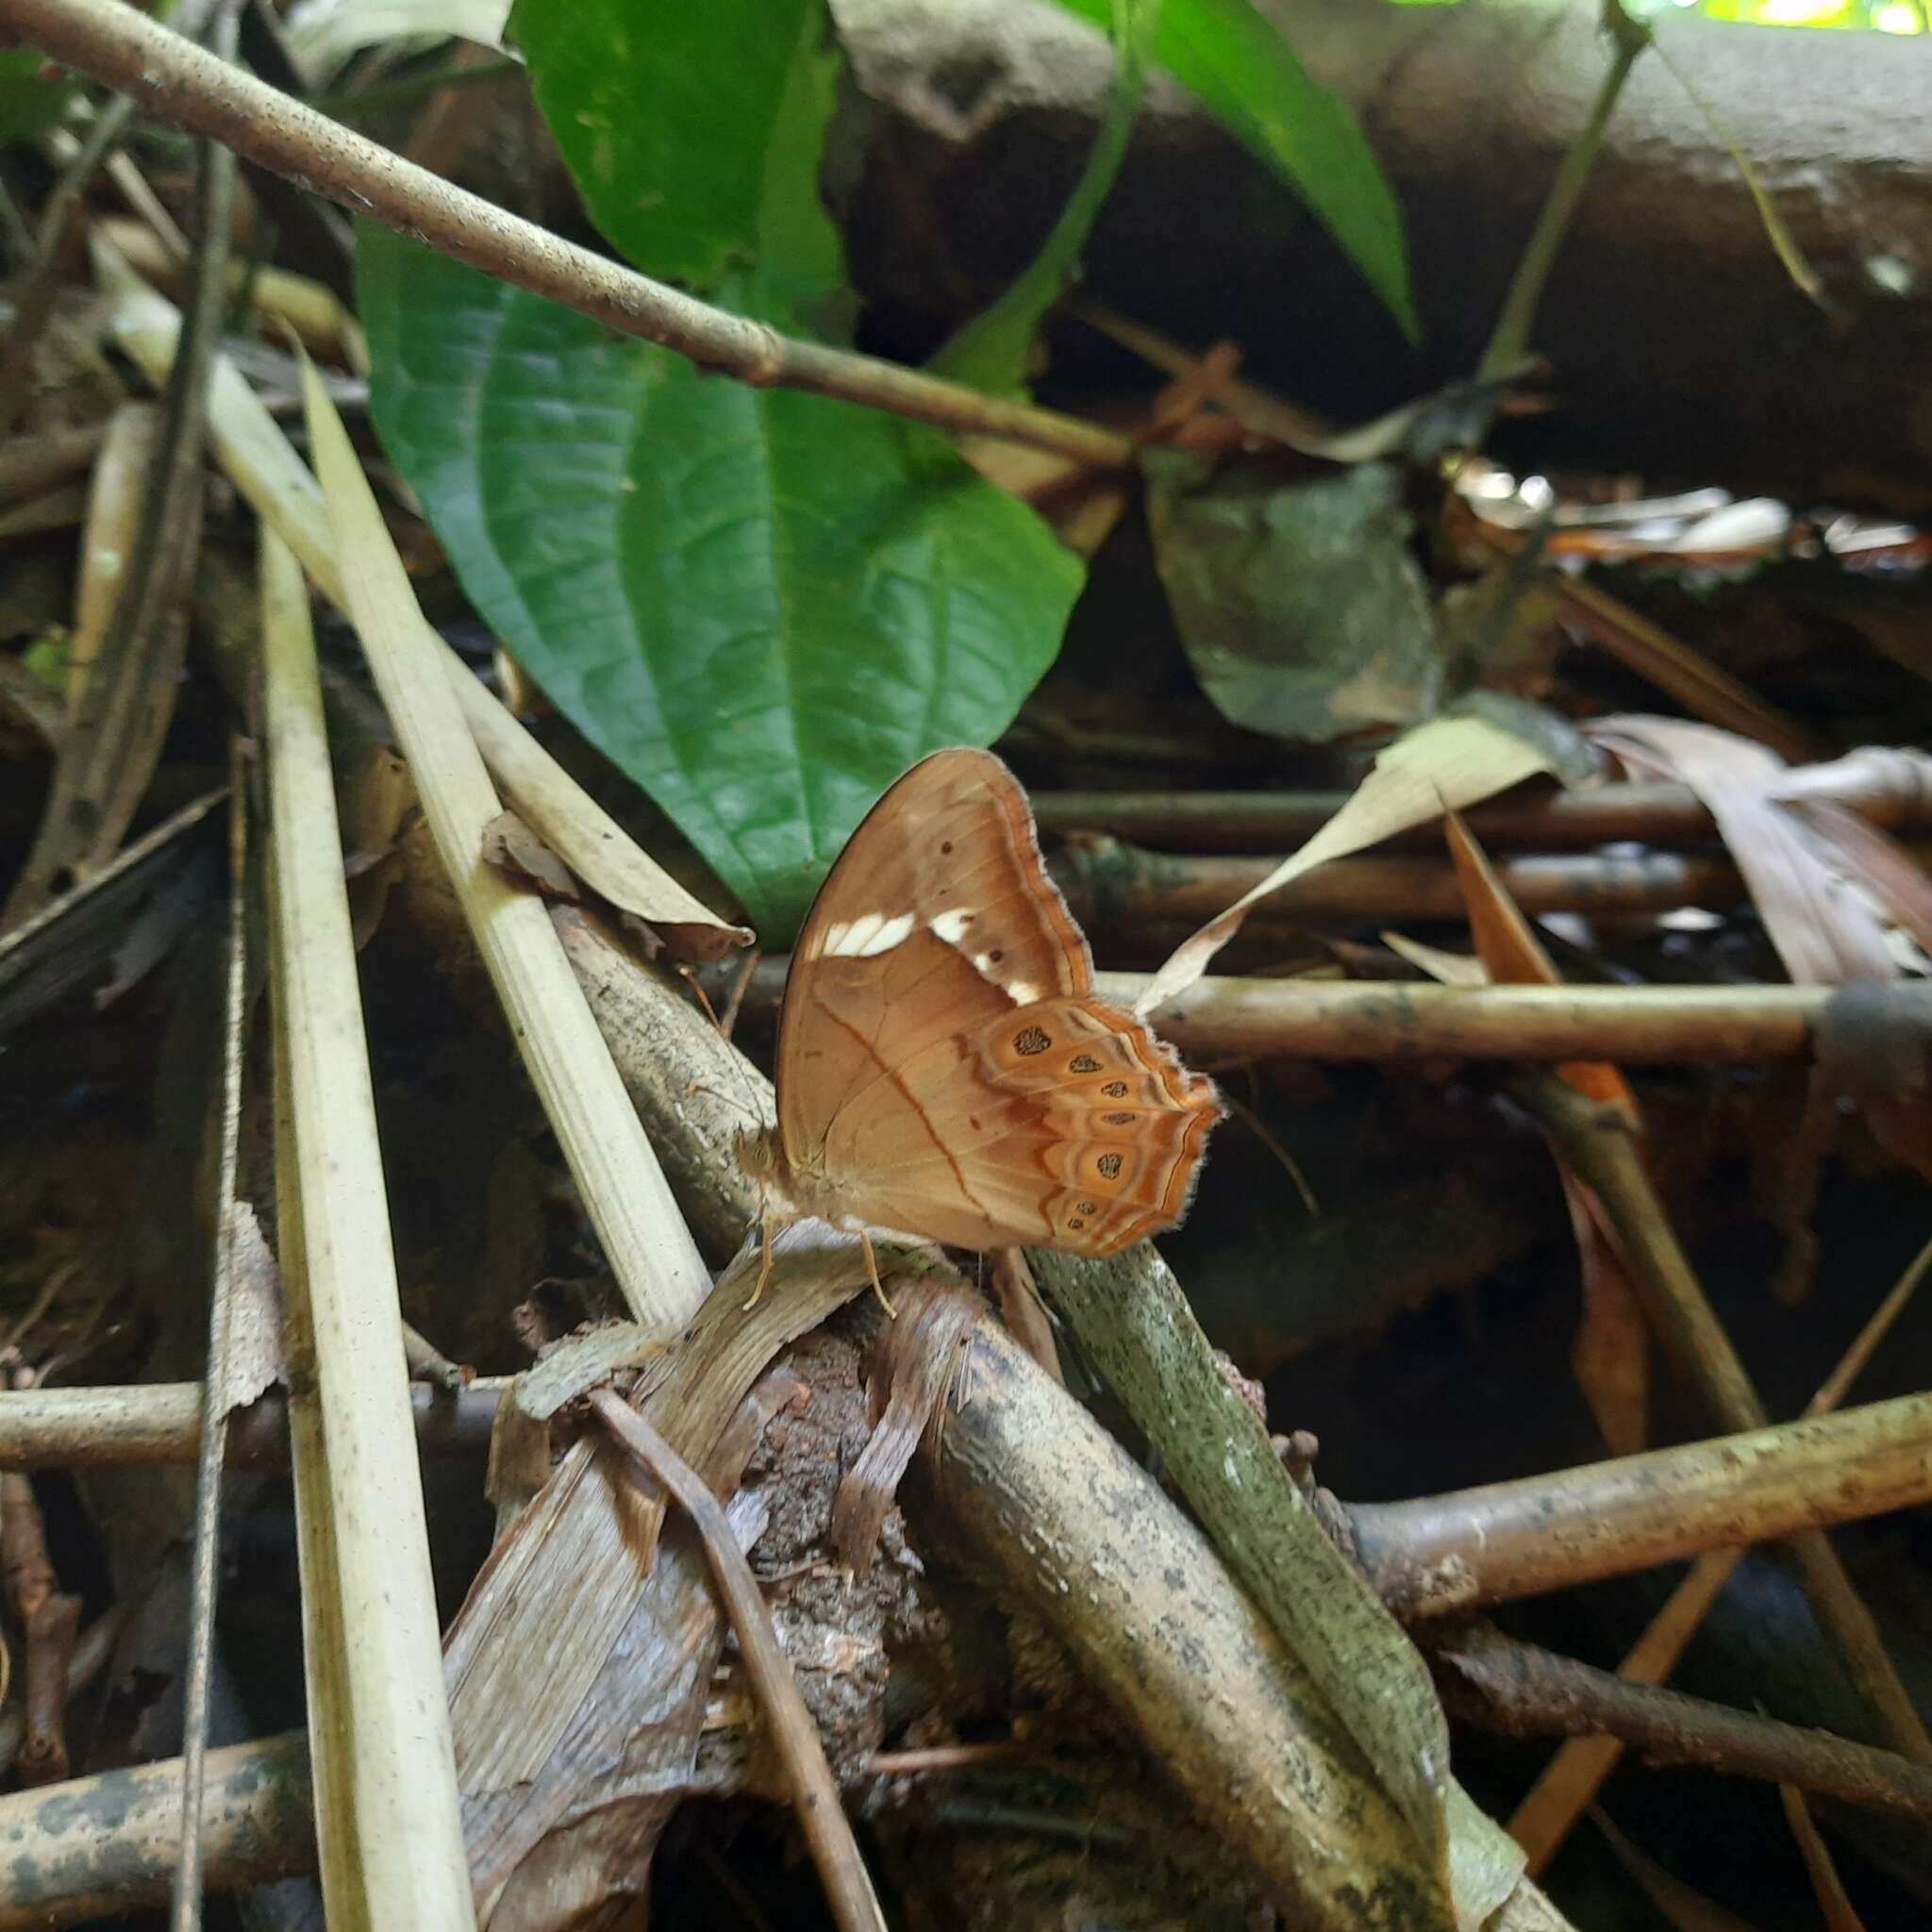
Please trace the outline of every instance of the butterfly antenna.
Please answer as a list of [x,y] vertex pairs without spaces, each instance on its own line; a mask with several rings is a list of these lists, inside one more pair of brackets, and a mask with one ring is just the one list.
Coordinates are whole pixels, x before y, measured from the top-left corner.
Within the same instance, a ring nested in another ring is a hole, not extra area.
[[1241,1119],[1287,1171],[1311,1218],[1321,1219],[1321,1210],[1316,1197],[1302,1169],[1279,1140],[1266,1127],[1254,1108],[1238,1099],[1224,1085],[1219,1097],[1231,1112]]
[[[750,979],[750,969],[758,957],[755,952],[726,1003],[725,1015],[721,1019],[701,981],[688,965],[677,970],[727,1049],[733,1046],[732,1030]],[[737,1102],[708,1087],[695,1086],[690,1091],[708,1092],[728,1104],[738,1104],[755,1126],[762,1126],[766,1120],[744,1071],[739,1051],[733,1050],[728,1057],[734,1072],[743,1090],[743,1099]]]

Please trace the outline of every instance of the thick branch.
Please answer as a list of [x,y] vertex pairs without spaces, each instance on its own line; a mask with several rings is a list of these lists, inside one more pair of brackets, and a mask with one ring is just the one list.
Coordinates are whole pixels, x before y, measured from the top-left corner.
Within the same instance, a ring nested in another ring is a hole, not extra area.
[[802,389],[957,430],[1029,443],[1098,467],[1121,467],[1132,457],[1127,440],[1093,425],[998,399],[881,360],[783,336],[767,326],[725,312],[550,234],[449,183],[216,58],[117,0],[0,0],[0,32],[39,46],[63,62],[133,96],[160,118],[225,144],[249,160],[485,272],[579,310],[621,333],[658,342],[700,365],[758,386]]

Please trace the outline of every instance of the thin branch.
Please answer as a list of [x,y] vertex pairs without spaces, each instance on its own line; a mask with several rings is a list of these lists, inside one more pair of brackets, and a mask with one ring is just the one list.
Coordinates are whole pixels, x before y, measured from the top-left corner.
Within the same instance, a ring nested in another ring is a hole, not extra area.
[[[1136,843],[1194,853],[1286,852],[1305,842],[1343,808],[1350,794],[1339,791],[1034,791],[1030,799],[1041,832],[1050,839],[1082,831],[1106,833]],[[1469,808],[1464,822],[1488,850],[1573,849],[1623,841],[1667,846],[1716,841],[1709,811],[1687,786],[1641,781],[1540,791],[1532,787]],[[1878,758],[1857,757],[1795,769],[1787,779],[1803,781],[1805,798],[1837,802],[1886,830],[1932,827],[1932,789],[1924,755],[1908,753]],[[1441,824],[1432,823],[1391,837],[1384,846],[1441,851]]]
[[885,1931],[885,1920],[852,1833],[815,1724],[798,1690],[789,1660],[777,1641],[761,1590],[718,1501],[704,1481],[653,1427],[608,1387],[591,1391],[591,1405],[620,1445],[649,1477],[669,1491],[698,1529],[720,1596],[724,1602],[748,1675],[758,1691],[774,1745],[791,1779],[794,1814],[812,1854],[841,1932]]
[[228,67],[116,0],[0,0],[5,31],[138,100],[161,118],[226,144],[251,161],[490,274],[591,315],[615,330],[659,343],[704,367],[760,387],[787,387],[832,396],[947,428],[1045,448],[1094,467],[1124,468],[1133,459],[1130,440],[1094,425],[995,398],[882,360],[795,339],[713,307],[560,239],[430,174],[262,83]]
[[[1278,860],[1257,858],[1183,857],[1111,843],[1062,850],[1051,867],[1084,928],[1139,928],[1163,922],[1194,925],[1214,917],[1267,877]],[[1735,866],[1724,858],[1645,853],[1522,857],[1500,862],[1497,868],[1514,902],[1530,917],[1563,910],[1600,915],[1657,913],[1690,907],[1719,908],[1743,905],[1749,896]],[[1369,924],[1463,923],[1467,912],[1453,870],[1445,860],[1420,857],[1336,858],[1284,883],[1247,922],[1246,931],[1321,922]]]
[[1924,1822],[1932,1821],[1932,1768],[1901,1755],[1734,1709],[1665,1688],[1633,1683],[1616,1674],[1476,1627],[1431,1650],[1450,1708],[1466,1720],[1514,1737],[1610,1735],[1638,1749],[1653,1763],[1699,1766],[1732,1774],[1781,1782],[1872,1810]]

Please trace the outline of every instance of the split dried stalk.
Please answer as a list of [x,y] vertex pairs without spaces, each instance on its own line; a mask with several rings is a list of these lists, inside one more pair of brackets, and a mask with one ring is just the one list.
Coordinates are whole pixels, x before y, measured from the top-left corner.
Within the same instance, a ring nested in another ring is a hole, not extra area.
[[705,1483],[651,1425],[607,1387],[591,1393],[591,1407],[629,1456],[670,1491],[698,1529],[719,1594],[724,1599],[743,1661],[772,1732],[770,1740],[791,1778],[794,1814],[813,1857],[841,1932],[884,1931],[885,1920],[850,1828],[817,1731],[777,1639],[759,1586],[719,1503]]
[[0,1474],[0,1572],[8,1601],[25,1635],[24,1736],[14,1766],[25,1784],[40,1786],[64,1781],[70,1769],[65,1719],[69,1669],[82,1608],[79,1598],[62,1591],[46,1547],[43,1519],[29,1478],[13,1471]]
[[[1600,1200],[1617,1234],[1633,1283],[1643,1297],[1652,1325],[1680,1370],[1695,1381],[1721,1424],[1734,1431],[1763,1429],[1770,1420],[1743,1365],[1709,1304],[1645,1171],[1624,1116],[1590,1102],[1551,1076],[1542,1076],[1516,1090],[1545,1124],[1563,1158]],[[1823,1531],[1807,1531],[1788,1540],[1820,1624],[1898,1750],[1914,1758],[1932,1759],[1932,1739],[1887,1652],[1877,1626]]]
[[448,183],[272,88],[212,60],[189,42],[113,0],[6,0],[6,29],[139,101],[162,119],[222,142],[263,168],[416,238],[486,273],[576,308],[621,333],[660,343],[701,366],[764,387],[788,387],[836,397],[937,425],[1056,451],[1097,467],[1123,468],[1134,459],[1131,440],[1094,425],[997,398],[875,358],[796,339],[714,308],[563,240]]
[[[428,633],[459,697],[478,746],[510,807],[594,891],[666,933],[690,958],[712,958],[748,941],[749,933],[716,917],[649,858],[489,691],[442,641]],[[267,408],[230,361],[217,357],[209,387],[210,434],[220,464],[258,516],[281,536],[323,594],[346,613],[347,600],[324,501],[317,482]],[[94,238],[96,274],[116,298],[115,340],[153,382],[164,380],[175,354],[180,321],[172,304],[147,287],[100,237]]]
[[110,417],[92,475],[76,578],[74,626],[70,637],[67,696],[69,714],[78,711],[93,667],[111,626],[114,611],[125,584],[129,561],[136,545],[148,479],[162,447],[163,414],[156,405],[137,402],[124,405]]
[[265,532],[262,549],[264,698],[273,864],[274,988],[278,1034],[279,1218],[295,1380],[312,1399],[297,1405],[297,1491],[311,1718],[317,1731],[318,1824],[330,1923],[352,1931],[401,1924],[460,1932],[474,1925],[402,1340],[397,1287],[322,703],[305,587],[288,548]]
[[411,772],[430,832],[620,1290],[637,1319],[668,1337],[681,1332],[710,1291],[710,1278],[621,1083],[541,898],[513,885],[482,858],[486,829],[503,810],[433,633],[425,620],[346,433],[311,366],[305,363],[308,425],[338,556],[356,559],[342,588],[378,689]]

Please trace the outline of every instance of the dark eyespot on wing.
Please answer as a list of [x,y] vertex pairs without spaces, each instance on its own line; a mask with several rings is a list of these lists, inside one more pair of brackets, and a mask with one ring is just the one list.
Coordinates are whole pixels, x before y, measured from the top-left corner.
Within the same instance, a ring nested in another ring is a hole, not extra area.
[[1096,1166],[1103,1178],[1109,1180],[1117,1179],[1121,1172],[1123,1164],[1123,1158],[1119,1153],[1109,1152],[1099,1157]]
[[1124,1125],[1130,1124],[1138,1118],[1131,1110],[1120,1110],[1107,1113],[1101,1117],[1105,1123],[1111,1125]]
[[1108,1098],[1124,1098],[1129,1090],[1127,1082],[1116,1080],[1105,1084],[1101,1091]]
[[1082,1201],[1075,1204],[1079,1212],[1084,1215],[1090,1216],[1098,1212],[1097,1204],[1088,1201]]
[[1076,1074],[1087,1074],[1102,1070],[1102,1063],[1091,1055],[1078,1054],[1069,1061],[1069,1072]]
[[1032,1057],[1047,1050],[1053,1044],[1050,1036],[1041,1027],[1036,1025],[1026,1027],[1015,1035],[1013,1041],[1014,1052],[1022,1056]]

